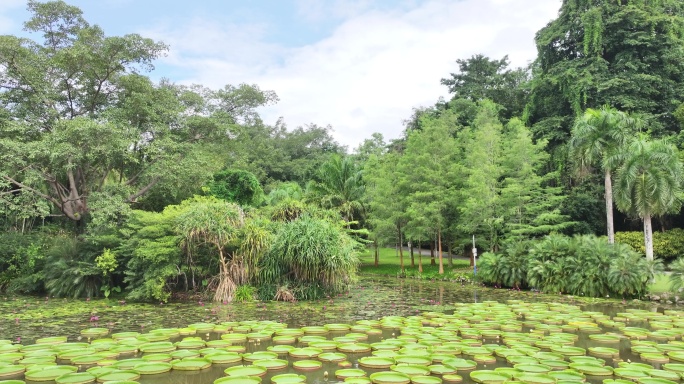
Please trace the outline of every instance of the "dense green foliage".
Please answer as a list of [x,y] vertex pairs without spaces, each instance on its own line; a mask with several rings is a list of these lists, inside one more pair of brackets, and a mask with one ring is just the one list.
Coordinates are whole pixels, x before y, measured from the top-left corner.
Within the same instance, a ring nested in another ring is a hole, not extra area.
[[[678,228],[664,231],[655,231],[653,234],[653,240],[654,258],[669,262],[673,261],[684,256],[684,229]],[[643,231],[630,231],[628,232],[617,232],[615,235],[616,242],[623,243],[628,245],[638,252],[645,253],[644,240],[644,235]]]
[[486,283],[501,287],[519,288],[524,287],[534,288],[546,293],[567,293],[580,296],[603,297],[607,296],[620,297],[639,297],[646,293],[648,285],[659,268],[659,264],[648,261],[624,243],[608,244],[605,239],[592,236],[583,236],[569,237],[558,235],[550,235],[544,239],[515,245],[507,248],[503,253],[484,253],[478,265],[478,279]]
[[[640,296],[658,264],[648,258],[681,259],[681,230],[668,230],[682,223],[682,167],[679,150],[684,142],[684,6],[679,0],[563,0],[558,16],[536,34],[538,57],[528,68],[511,68],[507,57],[492,59],[480,54],[455,60],[459,70],[441,81],[452,97],[413,110],[401,137],[388,143],[376,132],[351,154],[332,137],[332,128],[314,124],[288,129],[283,119],[272,125],[264,124],[256,110],[278,100],[275,93],[246,83],[217,89],[152,80],[144,74],[167,49],[164,44],[137,35],[111,36],[83,19],[81,11],[61,1],[30,2],[26,32],[42,35],[40,41],[14,36],[0,36],[0,228],[0,290],[66,296],[119,296],[134,300],[164,301],[189,294],[211,296],[217,301],[262,299],[299,300],[347,290],[355,278],[358,246],[371,243],[375,266],[381,264],[380,247],[398,247],[398,276],[451,278],[452,259],[444,260],[444,251],[469,257],[474,244],[481,253],[479,278],[493,285],[595,296]],[[644,234],[631,232],[639,219],[644,224]],[[652,234],[652,220],[666,231]],[[618,227],[617,244],[611,246],[613,227]],[[403,252],[406,245],[420,252]],[[608,239],[593,237],[608,232]]]

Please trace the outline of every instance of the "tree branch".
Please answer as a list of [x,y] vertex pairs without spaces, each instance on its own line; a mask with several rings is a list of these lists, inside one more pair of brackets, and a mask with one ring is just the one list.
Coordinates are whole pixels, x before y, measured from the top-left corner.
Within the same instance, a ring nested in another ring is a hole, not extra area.
[[42,198],[47,200],[60,207],[62,206],[62,202],[58,200],[51,196],[45,194],[16,180],[6,175],[2,175],[2,178],[19,187],[22,189],[29,191],[41,197]]
[[136,199],[141,196],[148,192],[150,189],[160,181],[160,177],[154,177],[152,181],[144,187],[134,194],[130,196],[127,200],[128,203],[132,203],[136,202]]

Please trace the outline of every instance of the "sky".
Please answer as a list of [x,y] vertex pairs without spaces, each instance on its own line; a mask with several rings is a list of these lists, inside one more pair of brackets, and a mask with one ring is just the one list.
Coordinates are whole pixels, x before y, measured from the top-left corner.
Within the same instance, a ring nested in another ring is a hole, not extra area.
[[[165,42],[170,47],[167,55],[157,60],[155,70],[148,75],[154,79],[167,78],[178,84],[200,84],[216,89],[228,84],[257,84],[261,89],[276,91],[279,103],[259,110],[264,122],[272,125],[281,116],[289,128],[312,124],[332,127],[335,139],[351,150],[374,132],[381,132],[386,140],[401,137],[403,121],[411,116],[413,108],[433,105],[441,97],[449,99],[447,88],[439,82],[459,69],[455,61],[481,53],[497,60],[507,54],[513,66],[525,66],[535,58],[534,34],[557,15],[562,0],[187,0],[68,0],[66,2],[81,8],[87,21],[102,27],[108,36],[135,33]],[[22,23],[29,18],[25,0],[0,0],[0,34],[25,35]],[[27,35],[39,41],[41,36]]]

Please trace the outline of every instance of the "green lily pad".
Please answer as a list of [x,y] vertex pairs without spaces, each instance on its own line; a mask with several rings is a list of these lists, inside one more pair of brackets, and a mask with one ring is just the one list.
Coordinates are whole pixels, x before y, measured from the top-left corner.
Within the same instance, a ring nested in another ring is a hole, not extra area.
[[412,377],[412,376],[419,375],[423,376],[430,375],[430,370],[427,366],[419,365],[401,364],[399,365],[393,365],[389,368],[395,372],[400,372]]
[[407,356],[399,355],[395,357],[395,362],[398,364],[405,363],[403,364],[422,365],[427,366],[432,364],[432,358],[427,356]]
[[49,368],[41,369],[31,369],[26,371],[25,376],[26,380],[33,381],[50,381],[54,380],[59,377],[68,373],[72,373],[78,371],[78,368],[73,366],[54,366]]
[[665,379],[661,378],[645,377],[647,378],[640,378],[639,377],[638,382],[642,384],[677,384],[677,382],[675,381]]
[[446,374],[442,376],[442,378],[443,382],[452,383],[458,383],[463,381],[463,380],[462,376],[455,374]]
[[442,383],[442,379],[438,377],[434,376],[421,376],[417,375],[415,376],[411,376],[411,382],[414,384],[440,384]]
[[337,348],[338,351],[348,353],[365,353],[371,351],[372,347],[368,344],[364,343],[344,343],[338,345]]
[[322,367],[322,362],[315,360],[299,360],[292,363],[293,368],[301,370],[314,370],[318,369]]
[[244,360],[248,362],[252,362],[257,360],[270,359],[276,359],[278,358],[278,354],[274,352],[264,351],[260,351],[256,352],[250,353],[245,354],[242,356]]
[[477,383],[490,384],[503,383],[511,379],[510,375],[500,372],[485,370],[479,370],[470,372],[470,378]]
[[613,369],[609,367],[597,365],[598,364],[578,363],[570,363],[570,368],[574,369],[581,373],[588,375],[597,376],[611,376],[613,373]]
[[191,371],[195,371],[209,368],[212,364],[210,360],[203,358],[185,358],[178,361],[172,361],[173,370]]
[[220,364],[236,363],[242,361],[242,356],[235,352],[220,351],[216,351],[203,356],[203,358],[210,361],[211,363]]
[[262,360],[258,360],[253,363],[253,365],[263,367],[269,370],[276,370],[285,368],[289,365],[287,360],[279,359],[264,359]]
[[237,366],[226,368],[224,371],[225,374],[229,376],[262,376],[266,374],[267,368],[261,366],[251,365],[246,366]]
[[378,369],[389,368],[397,362],[392,358],[370,356],[368,357],[362,357],[357,360],[359,366],[370,368]]
[[346,368],[344,369],[340,369],[335,371],[335,376],[339,379],[345,379],[351,377],[361,377],[366,376],[366,372],[360,369],[352,368]]
[[313,358],[323,353],[323,349],[308,347],[304,347],[306,348],[296,348],[289,351],[289,355],[296,358]]
[[25,366],[19,365],[7,365],[5,366],[0,366],[0,378],[3,377],[18,375],[24,373],[26,369]]
[[382,372],[378,372],[371,374],[369,378],[371,379],[372,383],[377,384],[407,384],[411,382],[410,376],[400,372],[389,372],[386,371]]
[[54,380],[56,384],[85,384],[95,382],[96,376],[90,373],[86,372],[74,372],[72,373],[68,373],[58,377]]
[[271,378],[271,382],[274,384],[289,384],[306,383],[306,376],[291,373],[276,375]]
[[172,364],[164,362],[146,362],[135,365],[132,369],[142,375],[150,375],[159,374],[163,373],[168,372],[172,369]]
[[261,378],[257,376],[229,376],[227,377],[222,377],[216,380],[212,383],[217,384],[261,384]]

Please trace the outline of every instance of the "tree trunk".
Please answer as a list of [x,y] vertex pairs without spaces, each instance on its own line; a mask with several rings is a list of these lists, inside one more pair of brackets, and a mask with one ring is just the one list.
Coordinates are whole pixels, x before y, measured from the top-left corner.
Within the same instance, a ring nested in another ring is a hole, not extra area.
[[421,243],[419,240],[418,247],[418,267],[419,273],[421,273],[423,272],[422,263],[422,250]]
[[374,266],[377,267],[379,266],[379,249],[377,239],[374,242],[374,251],[375,257],[374,262]]
[[646,257],[648,261],[653,261],[654,258],[653,245],[652,220],[650,214],[643,218],[644,225],[644,229],[645,249]]
[[447,240],[447,250],[448,260],[448,264],[450,268],[453,268],[453,255],[451,251],[451,247]]
[[400,269],[402,275],[404,273],[404,269],[403,250],[403,240],[402,235],[401,228],[400,226],[398,227],[399,243],[400,265]]
[[432,265],[436,265],[435,256],[435,245],[433,240],[430,240],[430,254],[431,260],[430,264]]
[[414,250],[413,243],[411,242],[409,242],[410,251],[411,267],[412,268],[416,267],[415,266],[414,255]]
[[605,170],[605,177],[604,181],[605,187],[606,216],[607,220],[607,230],[608,242],[613,245],[614,241],[614,237],[613,214],[613,202],[612,183],[610,170]]
[[438,241],[439,261],[439,274],[443,274],[444,273],[443,262],[442,248],[441,235],[441,228],[439,228],[438,231]]

